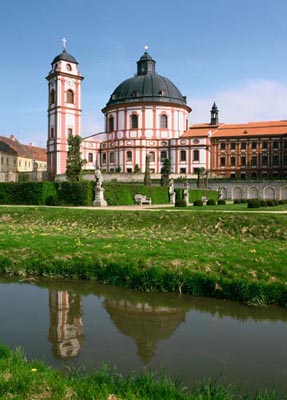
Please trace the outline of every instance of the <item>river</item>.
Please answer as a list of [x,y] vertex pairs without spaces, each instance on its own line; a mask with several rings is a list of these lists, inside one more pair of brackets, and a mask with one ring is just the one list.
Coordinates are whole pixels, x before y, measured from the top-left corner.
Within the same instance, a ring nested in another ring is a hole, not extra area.
[[89,369],[97,368],[106,363],[115,365],[122,374],[149,369],[163,370],[172,376],[179,376],[185,385],[209,377],[215,378],[222,375],[225,382],[237,383],[246,390],[254,391],[261,385],[270,389],[275,384],[281,389],[286,390],[287,374],[287,310],[279,307],[260,307],[252,308],[234,302],[172,294],[143,293],[84,281],[43,280],[32,283],[15,281],[4,277],[0,277],[0,341],[14,348],[21,346],[29,359],[37,358],[59,368],[85,366]]

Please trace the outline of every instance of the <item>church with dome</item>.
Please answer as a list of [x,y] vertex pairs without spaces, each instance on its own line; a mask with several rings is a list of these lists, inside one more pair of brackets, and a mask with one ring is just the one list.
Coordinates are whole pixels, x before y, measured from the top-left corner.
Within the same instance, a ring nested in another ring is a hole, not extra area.
[[[287,121],[250,122],[243,124],[226,124],[219,122],[219,111],[215,103],[211,106],[210,120],[205,123],[193,125],[189,125],[189,116],[192,111],[180,89],[171,81],[157,72],[156,62],[145,47],[144,53],[136,63],[136,74],[120,83],[115,89],[102,110],[105,122],[105,130],[82,139],[82,156],[86,161],[85,169],[92,170],[98,168],[107,173],[120,172],[126,174],[145,171],[146,158],[148,154],[151,174],[160,174],[164,161],[169,158],[171,165],[171,171],[174,175],[194,177],[200,169],[211,172],[212,176],[238,179],[261,178],[287,178]],[[49,94],[47,155],[48,171],[51,179],[65,174],[67,155],[67,139],[69,134],[82,136],[81,129],[81,84],[83,77],[80,73],[76,59],[68,53],[65,41],[62,53],[55,57],[51,64],[51,69],[47,77]]]

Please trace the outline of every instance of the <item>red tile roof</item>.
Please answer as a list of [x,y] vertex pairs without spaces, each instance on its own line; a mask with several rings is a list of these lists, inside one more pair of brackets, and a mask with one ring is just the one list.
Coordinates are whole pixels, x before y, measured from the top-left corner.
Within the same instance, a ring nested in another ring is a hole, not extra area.
[[200,137],[208,136],[208,132],[211,131],[213,138],[228,137],[239,137],[261,136],[280,135],[287,134],[287,120],[283,120],[281,121],[275,121],[253,122],[238,124],[225,124],[223,123],[217,126],[206,124],[193,125],[180,137],[191,137],[202,136]]
[[208,133],[211,131],[212,133],[216,130],[218,126],[207,124],[198,124],[197,125],[193,125],[186,131],[184,133],[181,137],[182,138],[205,137],[208,137]]
[[47,161],[46,149],[44,148],[34,146],[30,145],[24,145],[19,142],[12,134],[11,137],[0,136],[0,144],[1,142],[3,147],[5,145],[7,146],[12,150],[16,156],[16,154],[20,157],[42,161],[44,162]]

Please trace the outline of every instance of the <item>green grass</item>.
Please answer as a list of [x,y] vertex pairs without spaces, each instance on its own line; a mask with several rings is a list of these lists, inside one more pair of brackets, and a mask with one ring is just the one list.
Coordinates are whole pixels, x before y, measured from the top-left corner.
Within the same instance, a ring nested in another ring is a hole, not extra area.
[[33,207],[29,208],[13,207],[0,207],[0,271],[21,276],[60,276],[87,279],[97,279],[103,282],[129,287],[140,290],[180,291],[194,295],[200,295],[239,300],[255,305],[275,303],[285,306],[287,302],[287,270],[286,266],[287,234],[287,216],[254,212],[234,213],[201,211],[191,212],[181,209],[144,211],[86,210],[80,209]]
[[92,372],[83,369],[73,370],[64,374],[36,360],[27,360],[23,352],[19,349],[12,351],[6,346],[0,345],[0,399],[35,400],[51,399],[56,400],[160,400],[229,400],[233,399],[256,400],[272,400],[287,399],[284,395],[280,396],[276,390],[272,392],[261,390],[254,395],[241,392],[238,386],[226,384],[219,379],[208,380],[194,383],[190,388],[182,387],[179,379],[172,380],[163,373],[146,372],[138,375],[134,374],[124,377],[113,367],[104,366],[99,370]]

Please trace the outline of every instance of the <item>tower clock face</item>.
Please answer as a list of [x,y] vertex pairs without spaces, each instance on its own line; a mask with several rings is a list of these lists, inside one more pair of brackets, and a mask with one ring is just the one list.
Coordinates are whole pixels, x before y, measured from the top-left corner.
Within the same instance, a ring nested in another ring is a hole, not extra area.
[[67,71],[71,71],[72,69],[71,65],[70,64],[66,64],[66,67]]

